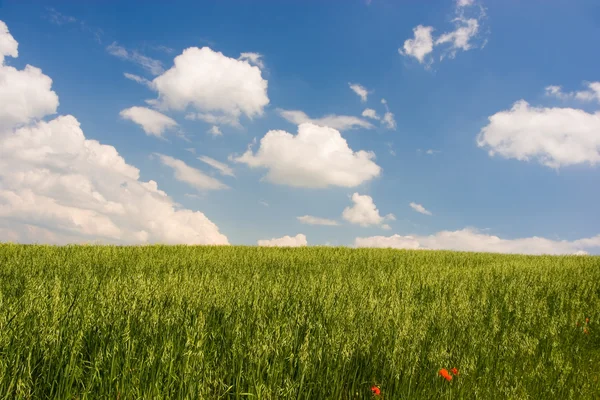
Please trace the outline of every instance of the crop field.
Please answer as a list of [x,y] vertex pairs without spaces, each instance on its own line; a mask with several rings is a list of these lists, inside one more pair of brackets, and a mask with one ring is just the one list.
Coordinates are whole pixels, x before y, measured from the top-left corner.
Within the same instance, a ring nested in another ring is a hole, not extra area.
[[0,244],[0,398],[5,399],[251,399],[600,399],[600,256],[524,256],[474,253],[314,247],[296,248],[266,248],[235,246],[53,246]]

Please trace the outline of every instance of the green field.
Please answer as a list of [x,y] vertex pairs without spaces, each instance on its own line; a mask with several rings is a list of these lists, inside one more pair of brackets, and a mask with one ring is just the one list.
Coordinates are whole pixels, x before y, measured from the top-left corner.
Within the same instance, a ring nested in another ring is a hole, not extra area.
[[[372,398],[371,386],[378,385],[383,399],[600,399],[600,256],[524,256],[438,251],[411,251],[314,247],[287,248],[166,246],[127,247],[105,246],[48,246],[1,244],[0,249],[0,398],[7,399],[152,399],[156,398],[243,399],[331,399]],[[437,374],[441,368],[457,368],[460,374],[448,382]]]

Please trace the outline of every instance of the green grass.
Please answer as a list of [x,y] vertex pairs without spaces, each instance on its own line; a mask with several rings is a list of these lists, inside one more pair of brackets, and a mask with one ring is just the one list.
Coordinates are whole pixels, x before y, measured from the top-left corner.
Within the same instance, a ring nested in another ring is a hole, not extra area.
[[[370,386],[379,385],[383,399],[600,399],[600,257],[576,257],[524,256],[436,251],[405,251],[374,249],[158,246],[136,247],[94,246],[49,246],[0,244],[0,399],[126,399],[183,398],[216,399],[332,399],[371,398]],[[449,382],[437,375],[440,368],[458,368],[461,374]],[[590,319],[584,334],[585,318]]]

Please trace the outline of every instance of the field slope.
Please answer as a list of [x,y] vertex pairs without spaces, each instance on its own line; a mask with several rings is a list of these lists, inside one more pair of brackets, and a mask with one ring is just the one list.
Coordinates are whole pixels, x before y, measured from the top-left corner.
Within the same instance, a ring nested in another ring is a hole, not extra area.
[[[410,251],[313,247],[291,248],[164,246],[127,247],[105,246],[53,246],[0,244],[0,398],[122,399],[185,398],[333,399],[372,398],[371,387],[377,385],[383,399],[599,399],[600,393],[600,256],[524,256],[436,251]],[[440,368],[459,370],[450,382],[438,375]]]

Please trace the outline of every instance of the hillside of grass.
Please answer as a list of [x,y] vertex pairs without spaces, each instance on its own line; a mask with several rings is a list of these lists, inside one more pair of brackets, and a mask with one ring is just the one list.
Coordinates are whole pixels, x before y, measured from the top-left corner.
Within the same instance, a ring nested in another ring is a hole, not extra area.
[[[375,397],[370,388],[379,387],[379,398],[392,399],[599,399],[600,391],[600,256],[526,256],[453,252],[315,247],[301,248],[266,248],[235,246],[56,246],[0,244],[0,398],[129,399],[179,398],[220,399],[362,399]],[[438,375],[441,368],[459,370],[448,380]]]

